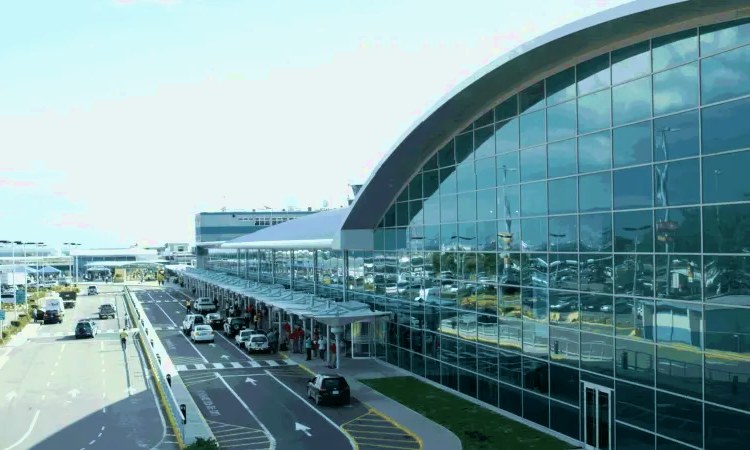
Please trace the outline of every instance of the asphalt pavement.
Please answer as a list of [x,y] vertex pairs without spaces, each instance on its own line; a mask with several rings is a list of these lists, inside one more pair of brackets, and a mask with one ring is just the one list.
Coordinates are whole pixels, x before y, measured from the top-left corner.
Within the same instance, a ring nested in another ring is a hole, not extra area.
[[[67,310],[62,324],[37,325],[31,324],[23,331],[27,338],[21,346],[0,348],[0,450],[19,450],[33,448],[37,450],[77,450],[101,448],[116,449],[173,449],[177,447],[169,437],[155,395],[151,389],[141,362],[141,356],[131,339],[126,352],[122,351],[117,332],[124,324],[124,306],[120,297],[115,291],[121,287],[100,289],[101,294],[96,296],[80,296],[75,307]],[[93,338],[76,340],[72,331],[79,319],[93,318],[103,331]],[[99,320],[96,314],[99,305],[105,302],[117,303],[118,315],[115,319]]]

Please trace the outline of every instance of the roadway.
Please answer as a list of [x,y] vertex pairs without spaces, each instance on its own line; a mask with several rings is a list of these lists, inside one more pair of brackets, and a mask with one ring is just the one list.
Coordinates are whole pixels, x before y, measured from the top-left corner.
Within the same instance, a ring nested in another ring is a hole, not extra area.
[[[37,325],[32,323],[24,332],[29,339],[19,346],[0,348],[0,419],[3,425],[0,434],[0,450],[19,450],[33,448],[37,450],[85,450],[99,448],[122,449],[175,449],[174,438],[169,437],[156,397],[150,387],[135,341],[130,340],[125,353],[121,349],[118,332],[124,325],[125,307],[120,294],[121,287],[101,287],[98,296],[79,296],[75,307],[67,310],[62,324]],[[94,319],[102,331],[92,339],[75,340],[73,330],[79,319]],[[96,314],[100,303],[115,303],[119,313],[115,319],[99,320]]]
[[[370,409],[353,397],[349,406],[318,406],[307,398],[306,390],[311,374],[291,361],[279,355],[250,355],[240,350],[218,330],[215,334],[215,342],[194,344],[180,331],[185,312],[186,293],[170,288],[132,288],[133,292],[141,303],[153,326],[162,329],[157,332],[185,384],[222,448],[231,446],[232,450],[279,449],[306,449],[310,450],[358,448],[364,450],[370,448],[354,438],[342,426],[357,420],[370,413]],[[398,449],[411,449],[415,447],[393,446]]]

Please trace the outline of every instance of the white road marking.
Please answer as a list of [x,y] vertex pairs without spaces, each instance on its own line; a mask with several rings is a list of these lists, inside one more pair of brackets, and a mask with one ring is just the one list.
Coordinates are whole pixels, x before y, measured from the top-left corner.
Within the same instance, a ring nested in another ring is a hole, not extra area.
[[[205,363],[208,363],[208,361],[205,357],[190,340],[187,336],[184,335],[184,333],[180,333],[186,340]],[[177,327],[177,325],[169,316],[165,311],[163,311],[165,310],[158,305],[157,306],[174,326]],[[146,294],[150,297],[149,293]]]
[[104,348],[104,341],[101,341],[100,344],[100,350],[102,350],[103,352]]
[[101,428],[102,432],[105,428],[105,426],[102,426]]
[[64,350],[66,346],[66,344],[63,344],[60,349],[60,353],[62,353]]
[[243,367],[240,363],[236,362],[232,362],[231,364],[233,368],[243,368]]
[[101,437],[102,435],[101,431],[98,435],[98,437]]
[[353,449],[359,448],[358,447],[350,436],[342,431],[340,427],[327,416],[305,399],[292,389],[280,381],[277,377],[273,375],[271,371],[265,370],[266,374],[276,381],[279,385],[283,387],[291,393],[298,398],[306,405],[322,417],[335,428],[340,430],[347,438],[350,442]]
[[224,365],[220,363],[213,363],[214,368],[219,369],[224,369]]
[[93,445],[96,441],[97,440],[92,440],[89,444],[89,445]]
[[187,370],[187,366],[185,365],[177,365],[175,366],[178,371],[185,371]]
[[279,366],[279,365],[276,361],[272,360],[267,360],[266,363],[270,366]]
[[258,418],[248,406],[234,390],[230,386],[222,376],[218,373],[216,373],[216,377],[222,382],[229,391],[238,401],[260,426],[268,438],[270,445],[269,450],[275,450],[276,446],[276,440],[270,432],[262,422]]
[[262,367],[260,366],[262,365],[255,361],[250,361],[249,363],[253,368]]
[[40,411],[38,410],[33,418],[29,428],[25,434],[16,442],[8,447],[7,447],[3,450],[10,450],[16,447],[22,443],[31,433],[37,421]]
[[46,385],[46,387],[49,387],[50,386],[50,382],[48,381]]
[[196,368],[197,369],[201,370],[205,370],[206,368],[206,366],[202,364],[195,364]]
[[59,361],[57,361],[56,363],[55,361],[54,367],[57,367],[59,363]]
[[51,371],[51,372],[50,376],[54,376],[55,371]]

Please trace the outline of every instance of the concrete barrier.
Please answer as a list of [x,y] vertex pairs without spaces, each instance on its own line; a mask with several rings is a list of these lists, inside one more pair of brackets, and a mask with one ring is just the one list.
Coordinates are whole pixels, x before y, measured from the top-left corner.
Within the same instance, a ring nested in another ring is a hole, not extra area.
[[[199,409],[180,377],[166,351],[137,298],[131,294],[129,288],[125,286],[125,297],[132,320],[137,325],[139,338],[144,349],[155,380],[160,397],[168,413],[170,425],[173,429],[181,448],[195,442],[198,438],[211,439],[215,438]],[[181,404],[186,406],[187,424],[180,408]],[[171,387],[167,380],[166,375],[170,375]]]

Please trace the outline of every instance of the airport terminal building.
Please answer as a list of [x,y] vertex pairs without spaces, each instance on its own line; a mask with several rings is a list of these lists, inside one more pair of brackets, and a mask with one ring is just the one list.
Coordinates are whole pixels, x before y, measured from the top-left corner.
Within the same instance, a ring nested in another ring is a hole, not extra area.
[[388,314],[389,320],[355,324],[346,332],[354,342],[353,354],[391,363],[532,424],[595,449],[725,449],[746,447],[750,439],[750,180],[750,8],[746,1],[638,0],[573,23],[527,43],[484,68],[419,119],[378,166],[350,207],[297,218],[218,245],[207,253],[220,255],[223,264],[209,267],[247,280],[274,283],[336,301],[359,301]]

